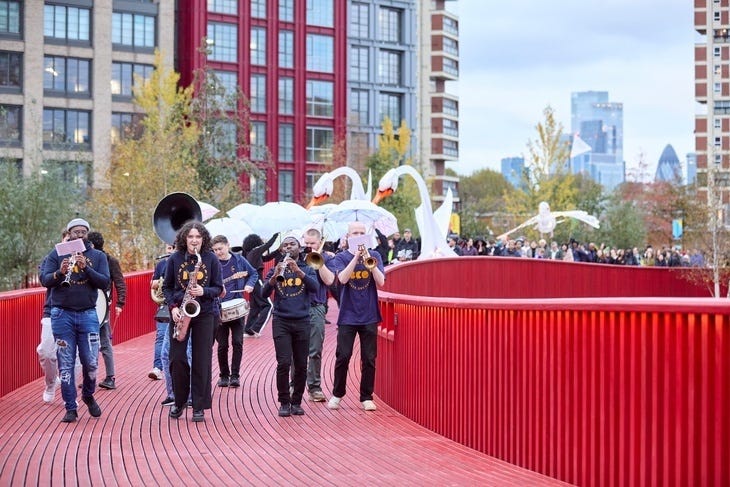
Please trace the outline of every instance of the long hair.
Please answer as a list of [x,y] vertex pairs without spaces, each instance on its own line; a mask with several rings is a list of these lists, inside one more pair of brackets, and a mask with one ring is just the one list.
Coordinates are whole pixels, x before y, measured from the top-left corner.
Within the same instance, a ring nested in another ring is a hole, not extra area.
[[200,252],[211,250],[211,236],[207,229],[201,222],[195,221],[191,221],[184,224],[177,233],[175,241],[175,250],[186,252],[187,248],[187,236],[194,227],[202,236],[202,242]]

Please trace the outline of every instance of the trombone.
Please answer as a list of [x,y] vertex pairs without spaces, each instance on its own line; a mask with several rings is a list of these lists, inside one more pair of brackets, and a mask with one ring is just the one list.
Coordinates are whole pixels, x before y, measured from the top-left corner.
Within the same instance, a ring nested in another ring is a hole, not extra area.
[[369,270],[371,270],[377,266],[377,260],[369,254],[369,252],[364,244],[358,245],[358,251],[363,252],[363,265]]
[[305,263],[310,267],[315,270],[320,269],[324,264],[324,258],[322,254],[323,249],[326,242],[323,237],[321,244],[317,251],[311,250],[305,257]]

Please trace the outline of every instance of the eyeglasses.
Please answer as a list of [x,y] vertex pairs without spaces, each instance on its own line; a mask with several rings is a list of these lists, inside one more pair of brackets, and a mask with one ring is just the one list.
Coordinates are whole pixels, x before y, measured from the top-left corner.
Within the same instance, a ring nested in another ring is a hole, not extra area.
[[78,236],[82,236],[88,234],[88,230],[86,229],[80,229],[78,230],[74,230],[70,232],[70,234]]

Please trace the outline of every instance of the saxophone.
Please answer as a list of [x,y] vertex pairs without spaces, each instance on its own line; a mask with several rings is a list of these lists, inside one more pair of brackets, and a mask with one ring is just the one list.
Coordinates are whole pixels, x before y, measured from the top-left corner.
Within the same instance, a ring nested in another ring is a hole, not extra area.
[[193,249],[197,259],[194,269],[189,277],[188,284],[180,307],[181,313],[179,321],[176,322],[173,337],[180,342],[184,341],[187,334],[191,319],[197,316],[200,312],[200,304],[196,301],[194,296],[190,292],[191,288],[197,284],[197,275],[201,265],[202,259],[196,248]]

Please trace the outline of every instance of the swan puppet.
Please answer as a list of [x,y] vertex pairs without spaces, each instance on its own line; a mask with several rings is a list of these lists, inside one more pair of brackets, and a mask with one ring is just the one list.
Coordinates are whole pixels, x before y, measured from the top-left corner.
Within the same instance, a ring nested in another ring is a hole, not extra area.
[[414,210],[417,224],[421,239],[421,251],[417,261],[431,258],[457,256],[448,244],[446,238],[451,212],[453,197],[449,189],[445,201],[437,211],[433,213],[429,194],[422,176],[411,166],[404,165],[389,170],[379,181],[377,193],[373,199],[373,203],[378,203],[395,192],[401,175],[410,175],[416,182],[422,204]]
[[352,187],[350,199],[370,201],[371,187],[372,184],[369,176],[368,181],[368,190],[366,194],[359,174],[353,169],[347,166],[343,166],[321,175],[312,187],[313,195],[310,201],[306,207],[308,209],[325,201],[331,196],[334,186],[333,180],[340,176],[344,176],[349,177],[352,183]]
[[538,214],[530,218],[518,226],[498,236],[497,239],[501,239],[518,230],[531,225],[542,234],[548,234],[552,236],[554,230],[557,224],[561,223],[568,218],[576,219],[585,223],[595,228],[599,228],[600,224],[597,218],[582,210],[578,210],[551,212],[549,204],[544,201],[539,203],[538,208]]

